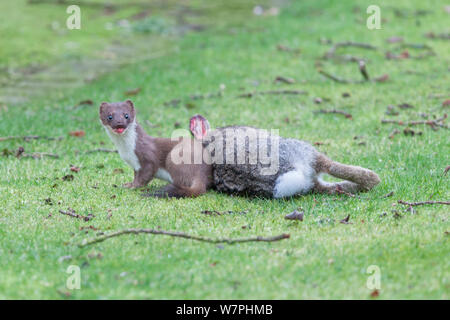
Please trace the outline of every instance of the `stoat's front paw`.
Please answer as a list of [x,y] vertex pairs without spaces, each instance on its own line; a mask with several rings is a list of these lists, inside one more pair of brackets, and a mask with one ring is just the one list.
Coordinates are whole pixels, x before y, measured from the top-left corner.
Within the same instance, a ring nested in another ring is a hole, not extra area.
[[134,188],[135,188],[135,186],[133,182],[128,182],[130,183],[126,183],[122,186],[125,188],[131,188],[129,189]]

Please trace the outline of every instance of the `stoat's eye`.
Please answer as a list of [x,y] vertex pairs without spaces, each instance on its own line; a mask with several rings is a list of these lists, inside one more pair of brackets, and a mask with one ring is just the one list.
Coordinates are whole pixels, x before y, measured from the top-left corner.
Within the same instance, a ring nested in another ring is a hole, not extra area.
[[124,115],[125,119],[128,119],[130,117],[128,116],[130,115],[126,114]]
[[111,121],[113,118],[112,114],[111,116],[110,114],[108,117],[108,121],[109,119]]

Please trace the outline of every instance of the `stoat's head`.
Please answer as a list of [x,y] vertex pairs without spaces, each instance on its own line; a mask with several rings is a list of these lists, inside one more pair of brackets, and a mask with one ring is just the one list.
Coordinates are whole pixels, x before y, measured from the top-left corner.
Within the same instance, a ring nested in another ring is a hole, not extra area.
[[101,121],[104,126],[112,132],[118,135],[122,135],[126,131],[130,124],[134,124],[136,115],[135,109],[133,104],[131,100],[127,100],[123,102],[108,103],[106,102],[101,103],[99,111]]

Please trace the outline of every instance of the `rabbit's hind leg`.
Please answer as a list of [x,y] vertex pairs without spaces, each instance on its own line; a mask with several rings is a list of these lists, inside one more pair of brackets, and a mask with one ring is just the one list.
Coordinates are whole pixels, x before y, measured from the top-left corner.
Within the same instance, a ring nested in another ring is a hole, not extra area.
[[359,192],[364,191],[364,190],[361,185],[348,181],[345,181],[332,183],[324,181],[319,178],[319,179],[316,180],[314,185],[313,192],[318,193],[336,194],[342,192],[342,191],[350,193],[355,193]]
[[[342,183],[341,188],[355,189],[357,191],[366,191],[370,190],[377,185],[380,181],[380,179],[376,173],[368,169],[357,166],[347,165],[336,162],[329,159],[323,155],[319,154],[316,159],[315,169],[318,174],[322,173],[326,173],[338,178],[342,179],[347,180]],[[357,187],[355,185],[356,183]]]

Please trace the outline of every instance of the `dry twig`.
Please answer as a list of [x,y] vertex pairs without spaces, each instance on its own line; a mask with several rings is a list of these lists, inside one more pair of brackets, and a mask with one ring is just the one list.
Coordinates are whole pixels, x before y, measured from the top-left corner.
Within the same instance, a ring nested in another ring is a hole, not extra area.
[[[372,50],[376,50],[377,48],[376,47],[369,44],[353,42],[351,41],[347,41],[343,42],[340,42],[333,45],[325,55],[326,60],[327,59],[336,58],[335,54],[338,48],[344,47],[348,47],[350,46],[355,47]],[[356,61],[363,60],[349,56],[344,56],[345,59],[351,61]]]
[[58,140],[58,141],[63,139],[63,137],[49,137],[43,136],[32,135],[28,136],[14,136],[0,137],[0,141],[15,140],[23,140],[28,142],[28,141],[41,139],[50,140],[48,141],[54,140]]
[[90,214],[87,216],[83,216],[76,213],[74,209],[68,208],[68,211],[59,210],[59,214],[60,213],[64,215],[68,215],[68,216],[84,220],[84,221],[88,221],[95,217],[91,214]]
[[331,114],[329,113],[337,114],[341,114],[345,116],[345,118],[352,119],[352,115],[344,111],[336,109],[327,110],[323,109],[319,109],[321,110],[315,111],[313,112],[316,113]]
[[411,207],[413,206],[428,205],[437,204],[450,205],[450,201],[433,201],[415,202],[407,202],[402,200],[398,200],[398,203],[401,204],[406,205]]
[[89,240],[85,240],[83,243],[79,244],[79,247],[83,247],[97,243],[102,242],[110,238],[116,237],[127,234],[142,234],[140,233],[159,235],[165,235],[173,237],[177,237],[194,240],[202,242],[215,243],[225,243],[230,244],[248,242],[271,242],[278,241],[289,238],[291,236],[288,234],[282,234],[277,236],[269,237],[263,237],[259,236],[250,238],[218,238],[216,239],[199,236],[191,235],[184,233],[179,232],[169,231],[150,229],[126,229],[108,234]]
[[281,94],[288,95],[302,95],[307,94],[307,92],[302,90],[271,90],[267,91],[251,92],[241,94],[236,97],[241,98],[250,98],[257,95],[283,95]]
[[89,150],[85,152],[87,154],[99,152],[113,153],[117,153],[118,151],[116,150],[100,148],[96,148],[98,149]]
[[396,124],[405,126],[424,125],[428,125],[434,129],[435,130],[439,129],[436,127],[441,127],[447,129],[448,129],[448,125],[447,125],[443,123],[447,117],[447,114],[443,114],[445,115],[440,118],[435,120],[426,120],[410,121],[392,120],[386,119],[382,119],[381,122],[385,124],[388,123]]

